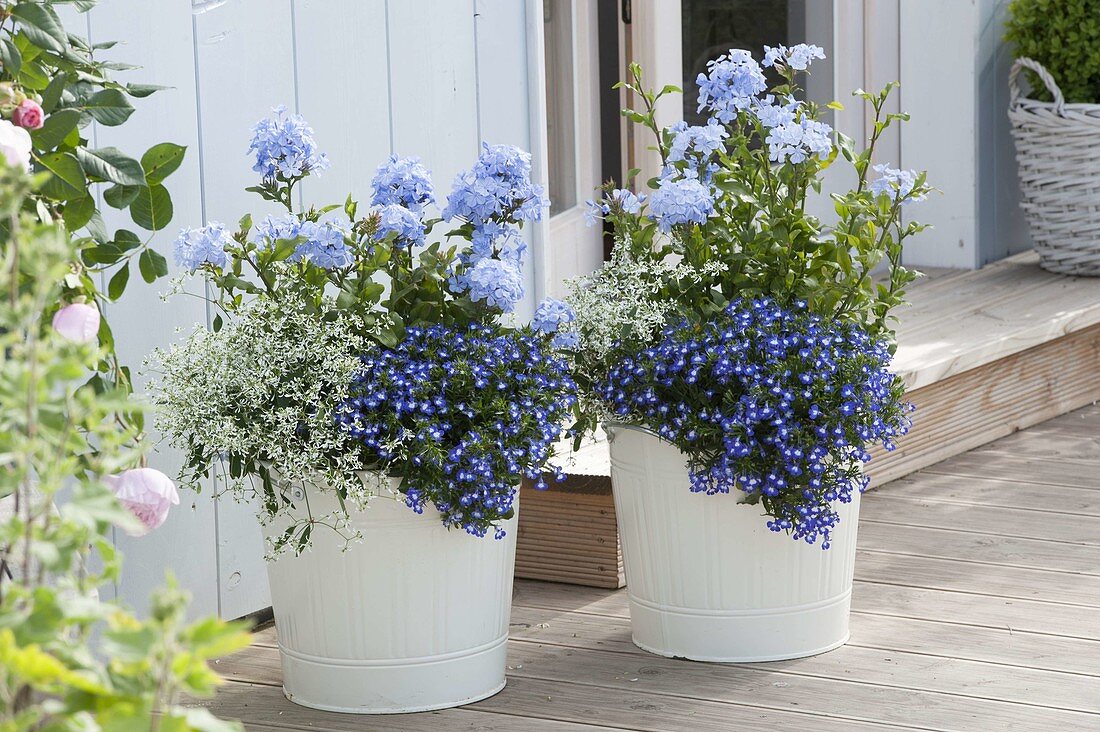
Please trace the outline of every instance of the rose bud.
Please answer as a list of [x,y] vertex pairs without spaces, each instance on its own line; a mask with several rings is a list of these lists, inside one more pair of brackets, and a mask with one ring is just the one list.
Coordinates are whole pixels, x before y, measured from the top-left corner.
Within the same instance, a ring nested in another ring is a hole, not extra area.
[[74,303],[60,309],[53,318],[52,325],[55,331],[65,339],[75,343],[85,344],[94,341],[97,337],[101,318],[98,310],[95,306],[84,303]]

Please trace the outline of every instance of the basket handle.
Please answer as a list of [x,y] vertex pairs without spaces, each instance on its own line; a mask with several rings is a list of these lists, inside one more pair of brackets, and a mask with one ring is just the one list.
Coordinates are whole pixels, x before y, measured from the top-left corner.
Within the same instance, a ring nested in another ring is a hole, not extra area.
[[1010,104],[1015,104],[1021,93],[1018,78],[1022,69],[1026,68],[1034,72],[1053,96],[1055,109],[1060,114],[1064,114],[1065,100],[1062,92],[1049,71],[1041,63],[1026,57],[1020,57],[1015,60],[1011,68],[1008,79],[1010,94]]

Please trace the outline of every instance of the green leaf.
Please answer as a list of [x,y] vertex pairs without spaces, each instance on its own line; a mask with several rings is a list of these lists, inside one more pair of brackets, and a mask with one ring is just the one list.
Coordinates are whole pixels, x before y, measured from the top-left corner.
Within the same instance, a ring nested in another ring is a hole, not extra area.
[[81,116],[80,111],[73,109],[66,109],[55,112],[46,117],[41,128],[32,132],[32,140],[36,149],[42,151],[49,151],[56,147],[63,142],[66,136],[76,128]]
[[19,72],[16,76],[17,80],[25,87],[32,90],[43,90],[47,88],[51,80],[51,76],[40,61],[27,61],[25,58]]
[[153,282],[159,277],[167,275],[168,271],[167,262],[163,256],[151,249],[145,249],[141,254],[139,258],[139,270],[144,280],[149,283]]
[[76,157],[70,153],[64,152],[54,152],[41,156],[38,160],[41,166],[53,173],[53,177],[43,186],[42,191],[46,196],[59,200],[78,198],[86,195],[87,183],[84,173]]
[[118,229],[115,233],[113,243],[123,251],[128,251],[138,247],[143,243],[136,233],[123,229]]
[[14,76],[19,72],[22,65],[22,56],[17,46],[8,38],[0,38],[0,62],[5,72]]
[[145,181],[150,185],[160,183],[180,166],[185,156],[186,147],[168,142],[152,146],[141,158],[141,166],[144,170]]
[[16,17],[27,39],[37,46],[61,53],[68,48],[68,39],[67,34],[59,18],[53,9],[47,5],[29,2],[18,3],[10,12]]
[[131,96],[137,98],[145,98],[156,92],[172,88],[165,86],[149,84],[131,84],[126,85],[127,93]]
[[114,301],[119,299],[125,290],[129,277],[129,263],[127,262],[110,279],[108,285],[108,296],[110,300]]
[[121,185],[142,186],[145,182],[145,176],[141,164],[136,160],[126,155],[116,148],[110,147],[93,150],[77,147],[76,156],[89,176],[105,181]]
[[152,231],[157,231],[166,227],[173,216],[173,205],[167,189],[161,183],[150,186],[140,186],[138,194],[130,205],[130,212],[132,220],[141,227]]
[[107,126],[115,126],[120,125],[128,119],[135,109],[120,89],[109,88],[100,91],[91,96],[85,103],[82,108],[90,114],[97,121]]
[[42,93],[42,100],[41,104],[45,113],[49,114],[54,112],[61,98],[63,92],[70,82],[69,76],[64,73],[58,73],[50,82],[46,88]]
[[120,185],[115,185],[105,190],[103,196],[106,203],[114,208],[121,209],[125,208],[131,204],[138,195],[141,189],[139,185],[124,186]]
[[84,197],[71,201],[66,204],[62,213],[64,222],[68,231],[74,232],[82,228],[89,222],[96,211],[95,200],[89,195],[85,195]]

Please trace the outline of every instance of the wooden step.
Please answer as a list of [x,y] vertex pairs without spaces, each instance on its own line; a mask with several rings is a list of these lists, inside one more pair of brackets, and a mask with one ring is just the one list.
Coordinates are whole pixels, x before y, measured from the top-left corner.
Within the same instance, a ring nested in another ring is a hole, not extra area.
[[[906,381],[909,399],[917,406],[913,428],[892,453],[875,448],[867,468],[873,487],[897,479],[1027,427],[1100,400],[1100,279],[1065,277],[1039,269],[1037,255],[1028,251],[974,271],[940,270],[911,288],[910,305],[898,311],[898,348],[891,368]],[[534,524],[568,527],[572,521],[578,533],[586,530],[577,523],[579,517],[614,517],[606,439],[599,433],[574,454],[565,449],[560,464],[573,481],[588,486],[587,493],[553,485],[541,495],[525,488],[520,523],[517,576],[593,584],[593,566],[604,568],[595,575],[606,584],[616,564],[603,552],[586,555],[588,543],[566,530],[558,534],[534,529]],[[525,536],[524,513],[530,510],[538,516]],[[570,577],[567,568],[579,552],[576,576]]]

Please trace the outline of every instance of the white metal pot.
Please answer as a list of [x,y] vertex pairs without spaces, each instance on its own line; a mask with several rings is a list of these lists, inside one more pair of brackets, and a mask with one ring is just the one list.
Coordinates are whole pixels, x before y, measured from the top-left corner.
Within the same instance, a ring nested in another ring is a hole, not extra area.
[[858,490],[851,503],[840,506],[841,523],[833,532],[828,551],[768,530],[762,506],[739,503],[735,495],[709,495],[690,492],[685,453],[645,429],[608,424],[613,491],[627,583],[633,640],[643,650],[664,656],[715,662],[750,662],[796,658],[824,652],[844,644],[849,636],[849,617],[858,517]]
[[[312,532],[312,547],[297,558],[288,552],[267,565],[283,672],[283,690],[289,701],[315,709],[360,714],[406,713],[453,707],[490,697],[504,688],[517,526],[515,517],[504,523],[505,539],[479,538],[441,524],[439,514],[429,506],[420,515],[407,508],[391,480],[394,496],[375,496],[366,510],[353,511],[352,521],[364,539],[342,552],[344,541],[332,531],[319,528]],[[329,492],[310,491],[309,498],[313,515],[331,513],[336,507],[336,496]],[[269,537],[282,533],[288,523],[284,519],[264,527]]]

